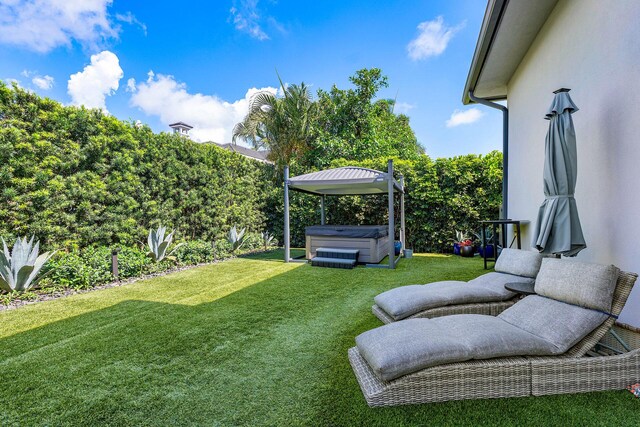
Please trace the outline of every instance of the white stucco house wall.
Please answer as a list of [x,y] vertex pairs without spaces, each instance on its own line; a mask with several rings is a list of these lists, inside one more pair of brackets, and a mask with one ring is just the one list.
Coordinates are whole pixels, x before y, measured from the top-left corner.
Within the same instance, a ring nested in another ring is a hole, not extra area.
[[[544,198],[542,180],[545,135],[549,127],[544,115],[553,98],[553,90],[564,87],[571,89],[570,95],[580,110],[573,115],[578,144],[578,178],[575,196],[587,246],[576,258],[583,261],[615,264],[623,270],[640,273],[640,0],[489,0],[478,42],[464,92],[463,103],[470,104],[469,91],[476,97],[492,100],[506,100],[509,114],[508,213],[509,218],[532,221],[522,234],[524,248],[530,248],[538,209]],[[640,284],[637,284],[620,317],[621,322],[640,327]]]

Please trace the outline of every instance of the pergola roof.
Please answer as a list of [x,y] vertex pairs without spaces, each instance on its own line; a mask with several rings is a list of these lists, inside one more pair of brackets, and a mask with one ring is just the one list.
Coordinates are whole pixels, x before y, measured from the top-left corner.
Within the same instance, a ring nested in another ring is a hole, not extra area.
[[[348,166],[311,173],[290,178],[288,181],[289,188],[299,191],[320,195],[353,195],[384,194],[388,194],[388,188],[387,173],[367,168]],[[394,192],[403,192],[402,186],[393,178]]]

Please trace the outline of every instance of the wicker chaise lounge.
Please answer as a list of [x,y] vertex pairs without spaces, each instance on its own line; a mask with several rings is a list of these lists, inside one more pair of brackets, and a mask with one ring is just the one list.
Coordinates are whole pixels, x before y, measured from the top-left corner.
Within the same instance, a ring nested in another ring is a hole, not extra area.
[[[383,406],[468,399],[510,397],[585,392],[616,389],[621,389],[640,380],[640,331],[624,325],[614,324],[615,319],[622,309],[637,278],[635,273],[619,272],[608,315],[605,321],[590,332],[563,354],[554,356],[514,356],[480,360],[470,360],[433,366],[388,380],[381,379],[380,372],[375,372],[356,346],[349,350],[349,360],[369,406]],[[621,344],[615,337],[621,337],[625,343]],[[404,321],[394,324],[398,328]],[[535,298],[544,298],[535,296],[522,299]],[[615,334],[607,334],[611,330]]]
[[495,316],[511,306],[519,299],[515,293],[505,289],[504,285],[508,283],[518,283],[533,284],[541,264],[542,256],[536,252],[505,248],[496,262],[495,271],[480,276],[468,282],[456,281],[444,281],[421,285],[411,285],[395,288],[377,295],[374,299],[375,303],[372,308],[373,314],[385,324],[405,319],[416,318],[428,318],[456,314],[483,314]]

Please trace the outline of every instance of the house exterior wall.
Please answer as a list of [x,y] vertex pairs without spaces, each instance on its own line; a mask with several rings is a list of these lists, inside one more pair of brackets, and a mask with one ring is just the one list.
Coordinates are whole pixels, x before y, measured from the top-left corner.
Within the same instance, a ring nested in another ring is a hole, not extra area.
[[[542,180],[544,144],[548,123],[543,117],[553,98],[553,91],[562,87],[571,88],[570,95],[580,110],[573,115],[578,145],[578,177],[575,195],[587,246],[576,258],[587,262],[612,263],[625,270],[640,273],[640,3],[636,0],[561,0],[551,14],[508,84],[508,104],[510,115],[509,214],[510,218],[531,220],[531,224],[523,230],[523,246],[530,247],[538,209],[544,198]],[[640,327],[640,282],[634,290],[619,320]]]

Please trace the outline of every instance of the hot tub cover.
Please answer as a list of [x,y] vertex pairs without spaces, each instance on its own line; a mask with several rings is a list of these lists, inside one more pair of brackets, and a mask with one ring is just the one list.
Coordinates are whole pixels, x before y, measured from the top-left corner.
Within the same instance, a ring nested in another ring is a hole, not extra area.
[[306,227],[305,231],[306,235],[317,236],[347,237],[352,238],[379,238],[388,236],[388,226],[384,225],[316,225],[312,226]]

